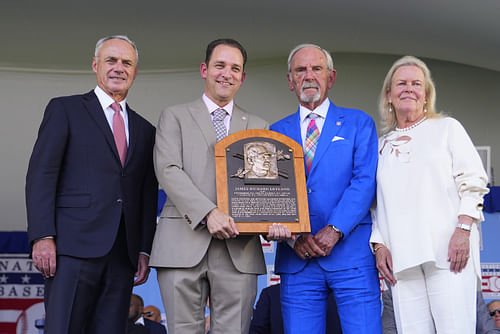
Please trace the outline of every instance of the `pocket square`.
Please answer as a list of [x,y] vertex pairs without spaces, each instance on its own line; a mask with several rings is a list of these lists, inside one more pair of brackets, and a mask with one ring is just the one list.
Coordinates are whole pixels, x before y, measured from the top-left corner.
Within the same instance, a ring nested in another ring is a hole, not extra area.
[[334,142],[340,140],[344,140],[345,138],[337,136],[334,136],[333,140],[332,138],[332,142]]

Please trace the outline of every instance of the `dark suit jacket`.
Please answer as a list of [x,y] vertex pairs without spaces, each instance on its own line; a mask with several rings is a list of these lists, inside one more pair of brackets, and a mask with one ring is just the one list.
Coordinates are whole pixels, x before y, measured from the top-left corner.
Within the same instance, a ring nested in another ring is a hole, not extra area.
[[148,328],[151,334],[167,334],[167,331],[165,326],[154,321],[149,320],[144,318],[144,323],[146,328]]
[[55,98],[48,103],[30,161],[26,181],[26,196],[28,223],[28,231],[30,243],[45,236],[55,236],[58,254],[84,258],[91,258],[103,256],[112,248],[122,216],[125,223],[129,256],[132,264],[136,267],[140,251],[150,253],[155,227],[158,186],[154,173],[152,157],[155,131],[152,125],[127,106],[129,126],[129,145],[125,166],[122,167],[111,130],[95,93],[92,91],[86,94]]
[[151,334],[152,332],[146,327],[139,324],[133,324],[135,323],[131,320],[128,320],[127,325],[127,330],[126,334]]
[[[262,290],[254,312],[250,327],[249,334],[284,334],[280,297],[280,285],[278,284],[267,287]],[[341,329],[340,320],[337,311],[336,305],[332,295],[330,294],[328,298],[326,321],[326,333],[331,334],[342,333]]]

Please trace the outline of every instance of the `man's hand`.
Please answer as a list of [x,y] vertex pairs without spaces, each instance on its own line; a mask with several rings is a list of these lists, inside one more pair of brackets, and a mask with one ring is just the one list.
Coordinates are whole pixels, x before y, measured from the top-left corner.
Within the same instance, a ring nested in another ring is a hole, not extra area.
[[56,246],[55,242],[53,238],[47,238],[38,240],[33,244],[33,249],[32,254],[33,262],[35,266],[42,274],[45,278],[54,277],[56,270]]
[[326,226],[320,230],[314,237],[314,241],[315,240],[317,245],[323,250],[326,256],[330,254],[332,250],[336,243],[340,240],[341,234],[335,231],[329,226]]
[[294,249],[298,256],[303,259],[309,259],[313,257],[325,256],[326,254],[316,242],[313,236],[309,233],[303,233],[300,238],[297,238],[294,245]]
[[267,237],[266,235],[267,240],[272,240],[280,242],[286,239],[290,239],[294,240],[296,238],[291,233],[289,229],[286,225],[282,225],[279,223],[273,223],[273,224],[269,226],[269,229]]
[[237,229],[233,218],[227,215],[216,207],[208,213],[207,218],[207,228],[211,235],[218,239],[225,239],[234,238],[239,235],[239,231]]
[[134,274],[135,278],[134,282],[134,286],[140,285],[146,282],[148,278],[150,271],[150,269],[148,265],[149,263],[149,256],[148,256],[144,254],[139,254],[138,264],[137,268],[137,272]]
[[380,273],[387,282],[393,286],[395,285],[397,281],[393,275],[393,269],[392,256],[389,249],[383,244],[377,243],[374,247],[376,258],[376,266]]

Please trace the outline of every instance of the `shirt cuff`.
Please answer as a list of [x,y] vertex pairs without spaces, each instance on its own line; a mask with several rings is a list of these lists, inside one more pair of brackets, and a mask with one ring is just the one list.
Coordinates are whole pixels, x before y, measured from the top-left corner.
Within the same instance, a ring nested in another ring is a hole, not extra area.
[[291,249],[294,249],[295,242],[298,241],[296,240],[302,236],[299,234],[297,234],[295,239],[287,239],[286,242]]

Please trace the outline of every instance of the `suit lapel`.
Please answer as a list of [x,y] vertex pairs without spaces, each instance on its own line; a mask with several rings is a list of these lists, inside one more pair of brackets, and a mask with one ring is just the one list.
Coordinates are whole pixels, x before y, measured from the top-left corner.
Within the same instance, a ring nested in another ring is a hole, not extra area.
[[103,110],[95,93],[92,91],[84,95],[84,105],[88,112],[94,120],[99,128],[103,134],[108,145],[114,154],[117,161],[121,165],[119,156],[114,139],[112,131],[106,118]]
[[199,127],[205,138],[209,147],[213,147],[216,142],[216,135],[212,120],[210,115],[203,100],[200,98],[195,101],[190,105],[188,109],[194,121]]
[[336,108],[336,107],[330,100],[330,105],[320,136],[315,154],[313,160],[311,167],[310,173],[312,173],[316,166],[319,162],[328,148],[332,144],[332,140],[344,124],[344,114]]
[[137,114],[126,104],[126,108],[128,115],[129,140],[129,144],[127,152],[127,156],[125,162],[125,166],[128,163],[132,156],[138,140],[138,126],[139,124],[137,118]]
[[300,123],[300,106],[297,111],[294,116],[294,117],[290,118],[288,124],[287,129],[287,136],[293,139],[302,146],[301,124]]
[[233,111],[230,124],[230,128],[228,134],[230,134],[243,130],[247,129],[248,125],[248,116],[235,104],[234,103]]

